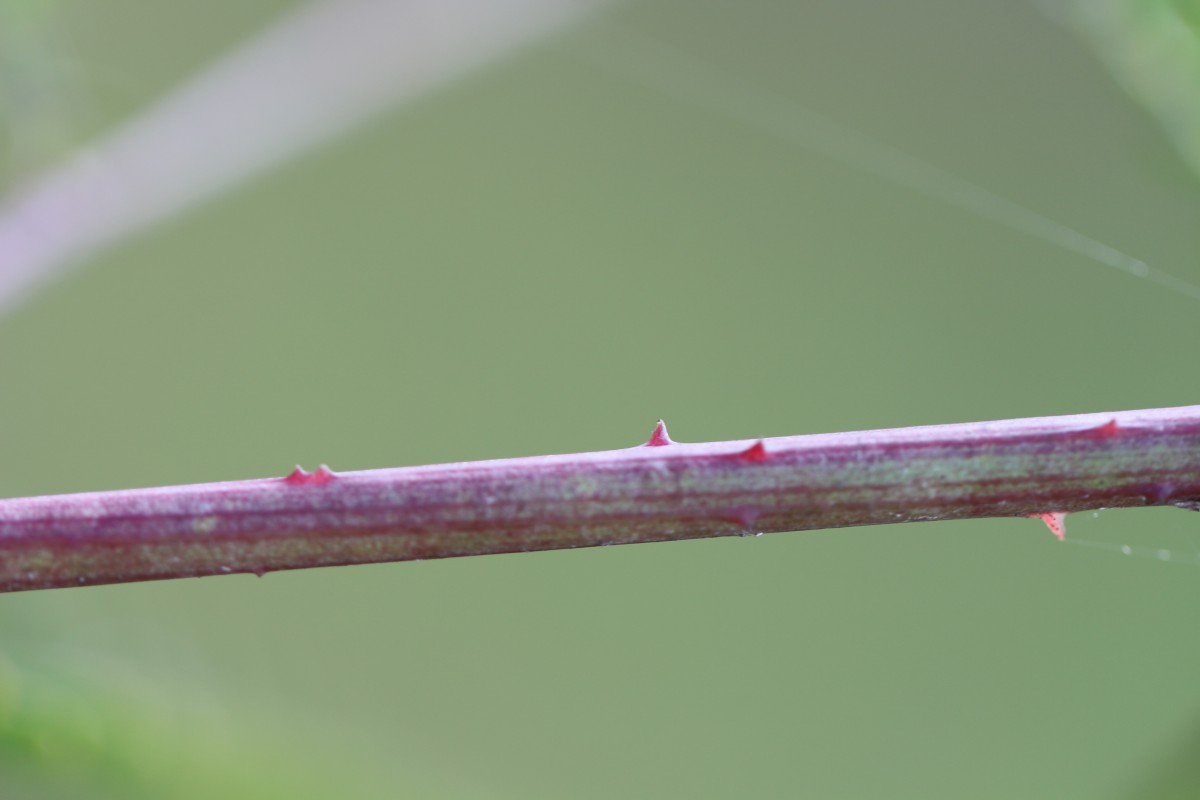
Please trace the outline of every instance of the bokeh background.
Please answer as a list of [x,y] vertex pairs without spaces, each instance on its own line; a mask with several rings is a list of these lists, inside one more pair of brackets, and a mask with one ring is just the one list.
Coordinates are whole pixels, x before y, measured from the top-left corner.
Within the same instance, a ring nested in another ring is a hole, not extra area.
[[[712,440],[1196,403],[1197,299],[1079,256],[747,123],[737,85],[760,87],[755,108],[799,124],[814,111],[1193,282],[1200,282],[1200,183],[1157,112],[1062,6],[933,0],[902,3],[636,0],[474,72],[222,197],[102,252],[0,321],[0,495],[15,496],[280,475],[297,463],[352,469],[612,448],[638,444],[661,415],[679,441]],[[0,598],[0,797],[292,797],[599,798],[622,797],[1153,798],[1200,796],[1199,514],[1153,509],[1072,516],[1071,538],[1167,552],[1170,561],[1057,542],[1034,520],[952,522],[346,568],[8,595]],[[290,3],[4,2],[9,93],[0,121],[10,143],[0,175],[15,183],[125,119],[292,7]],[[633,42],[683,53],[732,80],[694,84],[730,104],[710,107],[655,89],[654,58],[640,60],[641,83],[600,57]]]

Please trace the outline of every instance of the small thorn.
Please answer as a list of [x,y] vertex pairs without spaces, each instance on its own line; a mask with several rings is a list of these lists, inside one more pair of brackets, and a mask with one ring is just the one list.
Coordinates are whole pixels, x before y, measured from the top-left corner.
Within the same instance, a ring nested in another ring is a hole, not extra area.
[[261,568],[258,568],[251,570],[254,575],[259,578],[263,578],[267,574],[268,570]]
[[768,457],[764,442],[760,439],[745,450],[736,454],[736,457],[743,461],[754,462],[759,462],[766,461]]
[[1066,512],[1048,512],[1045,513],[1029,515],[1029,517],[1042,520],[1056,537],[1061,541],[1065,539],[1065,524]]
[[323,464],[311,474],[298,465],[284,480],[290,485],[300,486],[313,485],[325,485],[331,482],[336,478],[336,474],[327,466]]
[[664,420],[659,419],[656,425],[649,440],[642,446],[651,447],[656,447],[674,444],[668,433]]
[[311,475],[298,464],[293,471],[283,479],[289,484],[294,485],[302,485],[307,483]]
[[1117,435],[1119,431],[1119,425],[1116,419],[1114,418],[1103,424],[1092,429],[1090,432],[1093,437],[1103,439],[1108,439]]

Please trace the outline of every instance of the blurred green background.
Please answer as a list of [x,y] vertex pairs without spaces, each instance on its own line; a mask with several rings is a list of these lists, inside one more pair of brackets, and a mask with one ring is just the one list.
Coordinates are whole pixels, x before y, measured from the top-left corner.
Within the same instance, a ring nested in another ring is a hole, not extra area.
[[[641,0],[470,75],[194,212],[115,247],[0,322],[0,495],[14,496],[280,475],[297,463],[352,469],[622,447],[641,442],[661,415],[677,440],[697,441],[1196,403],[1197,302],[885,181],[725,115],[599,69],[592,54],[636,34],[779,96],[779,115],[812,109],[1180,276],[1200,283],[1200,184],[1160,128],[1077,36],[1031,4],[918,0],[906,3]],[[1173,563],[1057,543],[1036,521],[988,520],[765,536],[29,593],[0,597],[0,797],[315,797],[582,798],[639,797],[1135,798],[1200,796],[1199,516],[1159,509],[1072,516],[1071,537],[1170,551]],[[37,124],[60,132],[64,149],[116,124],[290,7],[288,3],[71,2],[37,5],[35,55],[11,63],[37,77]],[[50,164],[61,149],[50,136],[38,159]]]

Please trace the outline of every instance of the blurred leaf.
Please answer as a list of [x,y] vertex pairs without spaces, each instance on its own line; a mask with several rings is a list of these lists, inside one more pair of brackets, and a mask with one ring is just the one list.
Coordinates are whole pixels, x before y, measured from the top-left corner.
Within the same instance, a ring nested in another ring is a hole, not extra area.
[[1200,176],[1200,4],[1191,0],[1069,0],[1069,18],[1092,44],[1098,56],[1105,62],[1121,84],[1155,116],[1191,169]]
[[1178,735],[1173,747],[1159,759],[1149,764],[1142,774],[1137,777],[1131,787],[1114,795],[1122,800],[1186,800],[1196,797],[1197,788],[1200,784],[1200,721],[1193,720]]
[[340,783],[335,787],[315,782],[305,765],[314,763],[313,754],[298,758],[293,745],[286,755],[265,742],[280,742],[279,736],[252,735],[248,730],[234,729],[195,691],[156,686],[151,682],[133,677],[138,670],[78,653],[26,660],[20,664],[0,652],[0,797],[177,798],[248,797],[259,798],[315,798],[335,796],[367,796],[359,785]]
[[78,89],[58,20],[56,3],[52,0],[0,0],[0,188],[57,153],[67,144],[71,128],[71,119],[78,97]]

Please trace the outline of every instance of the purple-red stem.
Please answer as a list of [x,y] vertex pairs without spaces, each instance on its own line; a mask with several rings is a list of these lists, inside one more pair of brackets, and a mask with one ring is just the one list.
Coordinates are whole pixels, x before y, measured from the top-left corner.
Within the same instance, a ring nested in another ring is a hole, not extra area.
[[1036,515],[1108,507],[1200,504],[1200,406],[699,444],[672,443],[661,422],[646,445],[614,451],[340,473],[298,470],[281,478],[109,492],[0,500],[0,591],[6,591],[326,566],[930,520]]

